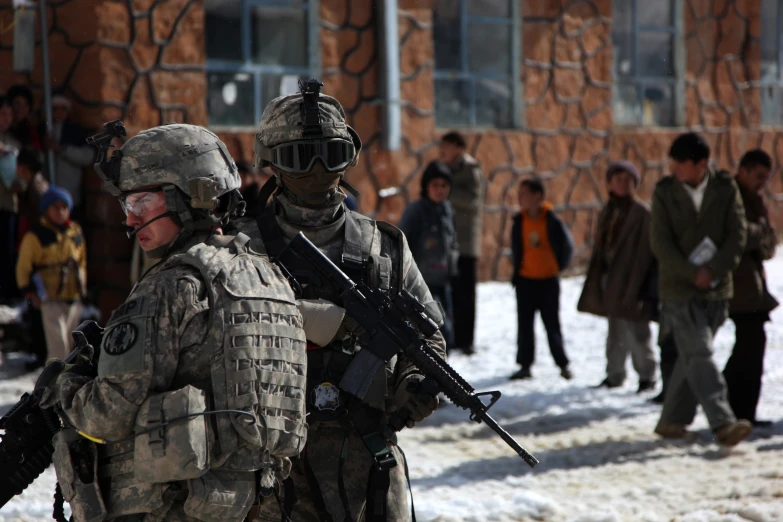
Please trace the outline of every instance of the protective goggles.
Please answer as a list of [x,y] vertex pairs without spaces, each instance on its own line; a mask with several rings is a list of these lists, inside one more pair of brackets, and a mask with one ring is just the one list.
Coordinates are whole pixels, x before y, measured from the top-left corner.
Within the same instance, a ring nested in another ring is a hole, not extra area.
[[345,170],[356,157],[356,148],[352,142],[337,138],[326,141],[322,140],[306,140],[284,143],[269,149],[262,149],[260,156],[278,169],[293,173],[305,173],[311,170],[316,159],[320,159],[329,172],[335,172]]
[[157,193],[162,191],[162,187],[157,189],[146,189],[143,191],[126,193],[118,198],[121,207],[126,217],[131,213],[135,214],[136,216],[140,217],[146,212],[160,206],[165,206],[165,199],[162,199]]

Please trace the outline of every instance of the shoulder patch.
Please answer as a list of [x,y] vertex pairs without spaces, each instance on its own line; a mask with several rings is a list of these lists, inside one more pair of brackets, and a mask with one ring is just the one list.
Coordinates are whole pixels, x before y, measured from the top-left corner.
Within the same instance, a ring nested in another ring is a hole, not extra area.
[[114,311],[109,320],[109,324],[120,319],[128,319],[146,313],[147,301],[146,296],[141,296],[126,302],[116,309]]
[[105,335],[105,340],[103,344],[103,351],[110,356],[117,356],[125,353],[133,347],[138,336],[138,331],[135,325],[126,321],[113,327]]

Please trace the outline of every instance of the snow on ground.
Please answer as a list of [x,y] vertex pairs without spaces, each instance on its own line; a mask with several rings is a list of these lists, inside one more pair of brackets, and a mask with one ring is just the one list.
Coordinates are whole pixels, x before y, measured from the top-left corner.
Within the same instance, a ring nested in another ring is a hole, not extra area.
[[[467,413],[451,405],[442,408],[420,426],[401,434],[401,445],[408,456],[417,516],[420,521],[450,522],[454,521],[651,522],[783,522],[783,309],[775,310],[767,327],[768,341],[765,378],[758,417],[777,421],[771,428],[756,430],[749,440],[730,452],[720,451],[701,413],[693,426],[701,436],[695,443],[663,441],[652,434],[660,409],[647,401],[651,394],[635,395],[636,380],[629,362],[629,377],[624,388],[609,391],[591,388],[604,378],[606,321],[574,311],[583,280],[580,276],[562,282],[561,321],[575,379],[564,382],[550,357],[542,324],[538,323],[538,358],[531,381],[509,382],[508,377],[515,369],[516,323],[514,294],[507,283],[480,284],[477,341],[478,353],[470,357],[455,355],[451,362],[479,391],[499,389],[504,395],[490,412],[513,436],[542,462],[532,470],[485,426],[467,422]],[[50,520],[54,473],[50,468],[36,483],[0,510],[0,522]],[[0,411],[4,411],[32,386],[35,376],[14,377],[23,361],[11,358],[0,369]],[[722,368],[733,346],[734,328],[729,320],[716,338],[716,360]],[[767,266],[772,293],[783,298],[783,254]]]

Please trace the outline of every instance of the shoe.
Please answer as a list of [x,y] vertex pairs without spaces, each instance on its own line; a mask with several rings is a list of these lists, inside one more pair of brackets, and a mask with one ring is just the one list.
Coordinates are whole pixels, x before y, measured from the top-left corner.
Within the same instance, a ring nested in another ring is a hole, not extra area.
[[742,418],[741,420],[723,426],[714,432],[718,443],[724,446],[734,446],[746,438],[751,434],[753,426],[751,422]]
[[639,385],[636,393],[639,394],[644,392],[649,391],[654,389],[656,385],[656,380],[639,380]]
[[456,350],[460,351],[467,355],[471,355],[475,354],[475,347],[473,346],[465,346],[463,347],[457,347]]
[[687,430],[684,425],[674,424],[667,424],[659,422],[653,432],[661,437],[667,439],[694,440],[699,436],[695,433]]
[[568,367],[563,367],[560,374],[562,378],[566,380],[570,380],[574,377],[572,373]]
[[755,427],[764,428],[771,427],[774,423],[774,421],[768,420],[760,420],[756,419],[758,420],[752,420],[751,422],[754,428]]
[[664,403],[665,399],[665,392],[662,390],[658,395],[648,400],[653,403],[662,405]]
[[594,386],[595,389],[606,388],[617,388],[623,386],[620,384],[612,383],[607,376],[599,385]]
[[523,367],[513,374],[510,378],[512,380],[520,380],[531,379],[532,377],[531,371],[529,367]]

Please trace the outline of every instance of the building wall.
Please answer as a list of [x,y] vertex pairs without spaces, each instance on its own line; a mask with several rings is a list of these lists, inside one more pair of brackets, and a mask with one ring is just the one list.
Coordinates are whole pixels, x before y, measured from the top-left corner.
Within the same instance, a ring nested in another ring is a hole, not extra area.
[[[506,279],[510,274],[508,230],[516,205],[516,184],[524,177],[535,173],[545,179],[548,197],[574,233],[578,263],[589,255],[598,210],[607,197],[603,174],[609,159],[626,158],[635,162],[642,172],[641,197],[648,200],[655,182],[665,174],[665,156],[672,138],[684,129],[617,128],[612,125],[611,91],[611,0],[523,0],[523,65],[526,128],[522,130],[467,130],[470,153],[482,163],[487,181],[481,279]],[[52,78],[76,100],[75,116],[93,129],[112,119],[123,119],[131,133],[168,121],[207,124],[202,0],[61,0],[49,8]],[[350,123],[361,135],[365,147],[358,167],[348,173],[348,180],[362,192],[361,211],[395,223],[408,201],[418,198],[419,175],[427,162],[437,156],[437,139],[446,129],[437,128],[434,116],[432,21],[432,0],[399,0],[399,22],[403,137],[401,151],[382,150],[378,76],[377,11],[374,0],[321,0],[321,36],[324,91],[337,97],[344,104]],[[717,167],[734,169],[744,149],[762,146],[777,160],[783,150],[780,129],[760,127],[759,67],[760,9],[758,0],[685,0],[686,89],[687,128],[702,132],[711,143]],[[106,285],[103,309],[123,298],[128,286],[115,275],[127,268],[131,242],[116,238],[116,224],[124,217],[105,197],[98,196],[99,180],[91,171],[86,184],[93,202],[88,225],[91,279]],[[235,156],[251,160],[253,133],[219,133]],[[776,223],[783,229],[783,183],[778,172],[770,185],[769,194]],[[12,31],[0,34],[0,70],[10,70]],[[40,67],[31,75],[1,75],[0,90],[17,81],[30,81],[40,93]],[[0,0],[0,33],[10,14],[10,0]],[[380,200],[379,189],[397,187],[398,194]]]

